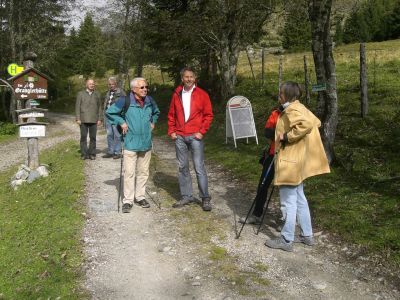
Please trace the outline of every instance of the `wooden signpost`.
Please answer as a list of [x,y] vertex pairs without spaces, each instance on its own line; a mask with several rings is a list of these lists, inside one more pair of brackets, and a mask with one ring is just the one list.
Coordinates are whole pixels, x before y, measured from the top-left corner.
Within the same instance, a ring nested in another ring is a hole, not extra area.
[[37,119],[45,116],[46,109],[37,108],[40,104],[37,100],[48,99],[48,86],[47,82],[49,78],[45,75],[33,67],[33,61],[37,55],[31,54],[24,63],[25,70],[8,79],[12,84],[14,90],[14,94],[17,100],[23,102],[25,109],[17,109],[19,124],[19,132],[20,138],[27,138],[28,142],[28,167],[33,170],[39,168],[39,156],[38,137],[45,137],[47,123],[37,121]]
[[14,76],[9,79],[13,82],[13,86],[16,98],[17,99],[25,100],[32,99],[48,99],[48,92],[47,79],[49,78],[34,68],[30,68]]

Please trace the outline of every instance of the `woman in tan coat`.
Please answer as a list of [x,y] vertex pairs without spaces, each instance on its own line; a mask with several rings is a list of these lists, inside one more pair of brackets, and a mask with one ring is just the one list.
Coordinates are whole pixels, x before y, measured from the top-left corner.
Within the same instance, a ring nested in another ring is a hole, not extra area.
[[[275,167],[275,175],[274,184],[279,186],[281,205],[285,208],[286,214],[285,223],[283,227],[279,238],[266,241],[265,245],[271,248],[280,249],[287,251],[293,251],[293,242],[301,242],[310,246],[314,244],[310,213],[307,200],[304,194],[303,187],[303,181],[309,177],[330,172],[329,166],[318,129],[321,123],[317,117],[297,100],[301,97],[301,91],[299,85],[294,82],[286,82],[280,87],[279,102],[285,108],[278,120],[275,133],[276,150]],[[295,234],[296,217],[301,229],[300,236],[295,239],[294,232]]]

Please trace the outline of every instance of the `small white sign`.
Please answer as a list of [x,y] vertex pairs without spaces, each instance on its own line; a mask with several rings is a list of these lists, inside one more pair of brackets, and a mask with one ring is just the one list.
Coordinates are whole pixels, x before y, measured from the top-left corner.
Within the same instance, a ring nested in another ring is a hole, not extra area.
[[21,138],[40,137],[45,137],[45,132],[46,126],[44,125],[23,125],[19,127],[19,134]]
[[35,118],[44,117],[44,113],[38,112],[29,112],[31,113],[27,113],[21,114],[18,116],[21,118]]

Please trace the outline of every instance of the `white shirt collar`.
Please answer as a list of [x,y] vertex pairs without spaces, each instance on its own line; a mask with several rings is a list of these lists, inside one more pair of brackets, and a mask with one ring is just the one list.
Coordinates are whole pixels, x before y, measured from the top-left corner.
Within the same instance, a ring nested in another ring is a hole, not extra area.
[[183,87],[182,92],[183,93],[192,93],[195,87],[195,83],[189,91],[186,91]]

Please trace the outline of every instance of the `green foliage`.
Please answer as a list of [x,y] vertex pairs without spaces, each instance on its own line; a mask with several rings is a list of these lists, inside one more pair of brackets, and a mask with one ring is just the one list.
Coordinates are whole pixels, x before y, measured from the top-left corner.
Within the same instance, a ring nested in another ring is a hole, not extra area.
[[[386,40],[393,37],[392,30],[394,30],[390,25],[390,20],[395,20],[398,16],[393,14],[393,7],[399,1],[391,0],[367,0],[353,10],[348,19],[345,23],[343,37],[343,42],[348,43],[357,41],[361,42],[378,41]],[[395,21],[391,26],[395,27]]]
[[98,78],[104,76],[106,69],[106,59],[103,46],[104,42],[102,33],[99,27],[96,26],[91,15],[87,14],[79,29],[78,33],[75,35],[71,35],[69,49],[73,64],[75,65],[75,71],[79,74],[89,77],[94,72]]
[[191,65],[196,67],[200,70],[201,78],[208,87],[218,88],[222,94],[228,90],[236,79],[236,74],[231,74],[231,70],[236,70],[237,54],[240,49],[259,41],[263,33],[263,24],[270,15],[276,1],[261,1],[257,0],[247,1],[183,1],[174,1],[158,0],[146,8],[147,20],[147,28],[145,36],[148,44],[155,53],[159,63],[170,73],[171,77],[176,79],[177,84],[179,80],[179,70],[186,65]]
[[0,135],[13,135],[17,133],[17,130],[18,128],[15,124],[9,123],[0,122]]
[[51,151],[46,151],[42,154],[43,162],[50,166],[50,176],[46,178],[41,178],[29,185],[25,185],[15,191],[10,188],[10,177],[15,171],[15,167],[0,174],[0,243],[0,290],[4,299],[55,299],[59,297],[63,299],[85,299],[86,297],[80,290],[81,277],[80,268],[83,261],[80,239],[84,220],[82,216],[83,204],[79,202],[84,187],[83,164],[77,153],[78,147],[75,142],[64,142]]
[[392,13],[389,15],[388,20],[388,30],[389,38],[394,39],[400,38],[400,1],[397,1],[397,3],[394,8]]
[[286,11],[286,19],[285,24],[283,28],[282,35],[282,44],[284,48],[292,51],[305,50],[309,50],[311,47],[311,32],[310,23],[307,16],[308,12],[306,3],[301,3],[301,2],[294,5],[287,4],[285,9]]

